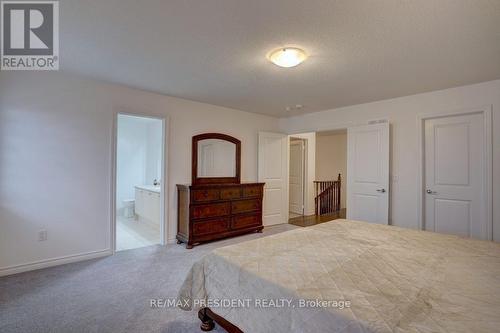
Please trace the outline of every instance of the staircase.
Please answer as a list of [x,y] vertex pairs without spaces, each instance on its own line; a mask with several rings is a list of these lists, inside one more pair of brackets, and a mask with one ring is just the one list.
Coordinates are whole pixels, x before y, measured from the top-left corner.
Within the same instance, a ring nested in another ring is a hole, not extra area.
[[315,215],[322,215],[329,214],[340,211],[341,193],[341,174],[339,174],[337,180],[333,181],[314,181],[315,187]]

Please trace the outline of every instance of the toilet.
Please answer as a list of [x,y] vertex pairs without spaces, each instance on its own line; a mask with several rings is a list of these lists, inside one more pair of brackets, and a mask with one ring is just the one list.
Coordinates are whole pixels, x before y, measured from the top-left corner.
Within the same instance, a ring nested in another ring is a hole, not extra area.
[[135,200],[133,199],[126,199],[122,201],[124,206],[123,215],[126,218],[131,218],[135,216],[134,208]]

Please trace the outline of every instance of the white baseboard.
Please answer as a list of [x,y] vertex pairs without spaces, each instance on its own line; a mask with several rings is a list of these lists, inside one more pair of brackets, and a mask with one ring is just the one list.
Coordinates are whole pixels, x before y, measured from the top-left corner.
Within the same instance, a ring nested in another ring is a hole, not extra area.
[[177,240],[176,238],[171,238],[173,239],[168,239],[166,243],[169,244],[176,244]]
[[87,260],[92,259],[108,256],[113,254],[113,252],[110,248],[105,250],[102,250],[67,256],[55,258],[24,264],[11,266],[0,268],[0,277],[19,273],[34,270],[55,266]]

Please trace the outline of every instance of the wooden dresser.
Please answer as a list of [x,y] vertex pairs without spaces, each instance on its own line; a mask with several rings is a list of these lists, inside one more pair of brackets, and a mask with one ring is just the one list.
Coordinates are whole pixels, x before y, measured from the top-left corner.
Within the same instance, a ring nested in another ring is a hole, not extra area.
[[186,243],[186,248],[190,249],[197,244],[223,238],[254,232],[261,232],[263,228],[262,223],[262,204],[264,183],[245,183],[241,184],[214,184],[192,185],[177,185],[178,193],[178,224],[177,243]]

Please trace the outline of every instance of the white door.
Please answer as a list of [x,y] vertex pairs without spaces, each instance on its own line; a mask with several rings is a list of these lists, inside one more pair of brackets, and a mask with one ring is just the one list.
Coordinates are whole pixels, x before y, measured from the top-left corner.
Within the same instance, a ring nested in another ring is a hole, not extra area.
[[389,194],[389,123],[382,123],[348,128],[347,135],[348,144],[347,159],[348,168],[347,177],[347,219],[364,221],[383,224],[388,224]]
[[485,147],[483,118],[482,114],[472,114],[438,118],[425,120],[425,186],[424,190],[425,214],[424,228],[431,231],[487,239],[487,219],[485,212],[485,200],[483,189],[484,165],[485,155],[483,147]]
[[234,159],[236,146],[232,143],[218,139],[206,139],[198,142],[198,155],[199,177],[235,177],[235,166]]
[[289,178],[289,211],[293,213],[303,215],[304,211],[304,164],[305,160],[304,158],[305,146],[303,138],[298,140],[292,140],[290,143],[290,155]]
[[288,168],[288,139],[287,135],[279,133],[259,132],[258,155],[258,176],[259,182],[264,182],[263,215],[263,224],[266,226],[288,222],[288,195],[287,188],[288,178],[287,174]]

